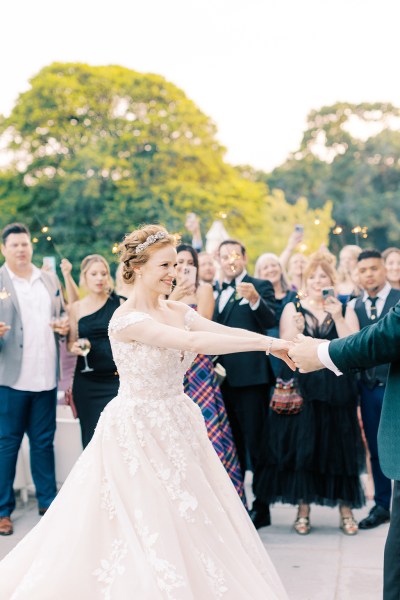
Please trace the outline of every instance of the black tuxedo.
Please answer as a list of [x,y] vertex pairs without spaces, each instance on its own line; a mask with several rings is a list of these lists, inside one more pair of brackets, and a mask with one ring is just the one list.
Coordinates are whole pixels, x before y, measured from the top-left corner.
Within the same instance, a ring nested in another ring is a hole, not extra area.
[[[213,321],[232,327],[239,328],[262,334],[268,329],[275,325],[275,298],[272,284],[268,281],[256,279],[246,274],[242,281],[248,283],[252,283],[260,296],[260,304],[256,310],[252,310],[249,303],[245,303],[242,299],[235,299],[234,291],[220,314],[218,309],[219,297],[216,299]],[[264,352],[245,352],[225,355],[218,360],[225,367],[227,374],[227,381],[231,387],[245,387],[250,385],[271,384],[273,378],[269,362]]]
[[[240,462],[243,473],[246,467],[246,454],[250,456],[251,464],[254,474],[254,483],[257,479],[260,450],[265,437],[270,386],[274,380],[272,370],[265,352],[249,352],[226,355],[219,358],[226,370],[226,379],[221,388]],[[216,301],[214,316],[215,321],[230,327],[239,328],[262,334],[275,324],[275,314],[274,310],[275,302],[274,290],[270,282],[253,278],[246,274],[242,281],[248,283],[253,283],[260,297],[259,306],[253,311],[248,302],[244,302],[241,298],[237,299],[234,290],[223,310],[219,314],[219,296]]]

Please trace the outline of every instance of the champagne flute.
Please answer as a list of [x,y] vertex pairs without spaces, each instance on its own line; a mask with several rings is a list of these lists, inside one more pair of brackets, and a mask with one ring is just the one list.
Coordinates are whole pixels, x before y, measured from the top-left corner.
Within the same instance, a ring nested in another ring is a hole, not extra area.
[[94,371],[94,369],[90,368],[88,364],[87,357],[88,353],[89,353],[91,348],[91,344],[89,340],[86,338],[80,338],[76,341],[81,349],[85,364],[85,368],[81,370],[81,373],[90,372]]

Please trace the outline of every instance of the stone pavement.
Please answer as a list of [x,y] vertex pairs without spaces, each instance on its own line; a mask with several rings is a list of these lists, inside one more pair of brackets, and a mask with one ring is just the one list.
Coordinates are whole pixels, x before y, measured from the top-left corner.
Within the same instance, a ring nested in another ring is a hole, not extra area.
[[[382,526],[370,531],[360,531],[355,537],[347,537],[338,528],[339,519],[338,510],[313,506],[311,514],[312,532],[307,536],[302,537],[295,533],[291,527],[296,511],[294,507],[277,505],[272,508],[272,526],[260,530],[261,537],[279,573],[288,592],[290,600],[381,600],[383,551],[388,525]],[[31,498],[26,506],[21,503],[13,515],[15,534],[8,537],[0,537],[0,559],[40,520],[35,501]],[[359,519],[366,515],[369,507],[355,512],[355,517]]]

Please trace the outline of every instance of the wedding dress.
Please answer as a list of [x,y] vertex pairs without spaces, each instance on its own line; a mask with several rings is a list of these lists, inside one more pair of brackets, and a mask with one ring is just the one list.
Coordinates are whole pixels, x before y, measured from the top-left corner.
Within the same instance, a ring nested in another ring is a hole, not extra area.
[[[208,439],[200,409],[183,393],[183,377],[194,358],[193,354],[136,343],[124,343],[113,338],[113,333],[151,316],[133,312],[112,318],[109,328],[114,357],[120,376],[120,392],[104,409],[92,440],[77,462],[52,505],[39,523],[0,564],[0,600],[271,600],[287,598],[281,582],[237,493]],[[197,313],[189,308],[185,321],[188,330]]]

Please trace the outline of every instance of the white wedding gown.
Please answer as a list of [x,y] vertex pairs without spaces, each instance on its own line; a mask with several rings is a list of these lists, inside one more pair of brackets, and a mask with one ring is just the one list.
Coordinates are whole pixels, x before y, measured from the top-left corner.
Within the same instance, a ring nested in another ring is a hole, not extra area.
[[[92,440],[77,462],[52,505],[40,522],[0,563],[0,600],[255,600],[287,599],[286,594],[278,576],[240,499],[209,441],[200,408],[183,393],[183,376],[194,358],[192,354],[135,343],[126,344],[112,338],[112,333],[151,316],[144,313],[132,313],[112,318],[110,326],[111,343],[121,382],[118,396],[109,403],[103,412]],[[190,308],[185,317],[188,329],[195,314]]]

